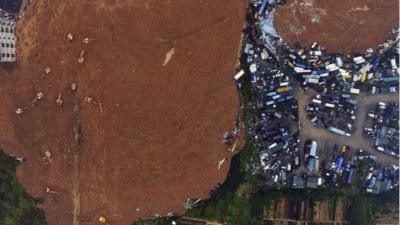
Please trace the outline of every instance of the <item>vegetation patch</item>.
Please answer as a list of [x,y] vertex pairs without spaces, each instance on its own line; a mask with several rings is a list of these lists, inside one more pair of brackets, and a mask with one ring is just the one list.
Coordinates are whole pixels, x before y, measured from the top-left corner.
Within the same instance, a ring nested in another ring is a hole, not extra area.
[[13,157],[7,155],[0,149],[0,224],[5,225],[46,225],[44,214],[42,210],[37,207],[40,201],[29,196],[18,181],[16,175],[16,168],[20,163]]

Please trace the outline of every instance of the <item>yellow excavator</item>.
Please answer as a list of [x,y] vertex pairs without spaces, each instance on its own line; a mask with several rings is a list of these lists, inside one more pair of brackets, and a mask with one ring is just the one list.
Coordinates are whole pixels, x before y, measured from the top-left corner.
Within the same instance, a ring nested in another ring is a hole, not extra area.
[[80,55],[78,59],[78,63],[81,64],[83,64],[84,60],[84,56],[85,52],[86,51],[82,50]]

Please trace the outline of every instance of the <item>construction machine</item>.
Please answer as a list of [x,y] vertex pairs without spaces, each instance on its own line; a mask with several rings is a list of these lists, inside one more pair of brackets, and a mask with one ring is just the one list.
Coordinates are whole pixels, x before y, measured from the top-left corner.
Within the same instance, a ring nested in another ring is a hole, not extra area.
[[83,57],[85,53],[85,52],[86,51],[82,50],[78,59],[78,63],[81,64],[83,64],[84,60],[84,57]]
[[74,34],[71,33],[67,34],[67,40],[69,41],[73,41],[74,36],[72,35]]
[[61,98],[62,97],[62,93],[59,93],[58,97],[56,101],[56,104],[59,106],[61,106],[63,102]]
[[18,115],[23,113],[23,109],[21,108],[17,108],[16,111],[17,116]]
[[73,92],[76,91],[76,90],[78,86],[76,83],[72,83],[71,85],[71,89]]
[[96,39],[92,39],[90,38],[86,37],[82,39],[82,41],[84,44],[88,44]]
[[50,66],[46,66],[44,70],[44,71],[46,75],[51,73],[52,70]]

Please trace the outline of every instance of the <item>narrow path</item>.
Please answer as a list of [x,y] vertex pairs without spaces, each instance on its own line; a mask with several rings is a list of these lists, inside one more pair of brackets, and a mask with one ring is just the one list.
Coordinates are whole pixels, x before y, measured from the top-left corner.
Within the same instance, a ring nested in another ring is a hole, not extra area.
[[79,182],[79,158],[78,153],[74,153],[74,161],[73,180],[73,225],[79,225],[80,213],[80,201]]
[[80,191],[79,187],[80,183],[79,174],[79,153],[81,126],[80,118],[79,113],[79,103],[75,101],[74,110],[75,115],[74,122],[73,130],[74,134],[74,143],[72,147],[73,155],[73,176],[72,180],[73,184],[73,188],[72,192],[73,198],[73,225],[79,225],[80,215]]
[[367,107],[381,101],[398,101],[398,93],[388,94],[384,94],[369,96],[363,93],[356,97],[358,104],[358,108],[356,116],[355,132],[353,133],[351,137],[337,135],[332,133],[325,129],[314,127],[310,120],[308,118],[306,108],[310,100],[315,93],[314,91],[310,91],[304,92],[302,88],[298,87],[297,86],[295,94],[299,105],[299,118],[301,125],[301,136],[300,149],[304,144],[305,140],[309,139],[313,139],[320,143],[324,143],[333,142],[339,144],[346,144],[354,148],[361,148],[369,153],[377,156],[379,161],[384,164],[397,164],[398,160],[391,156],[386,155],[373,149],[369,142],[362,136],[363,125],[365,120]]

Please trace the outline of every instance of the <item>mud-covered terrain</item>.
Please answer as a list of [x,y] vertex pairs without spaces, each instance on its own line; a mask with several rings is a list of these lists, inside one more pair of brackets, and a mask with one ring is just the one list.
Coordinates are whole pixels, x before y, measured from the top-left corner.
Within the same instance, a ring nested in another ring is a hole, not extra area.
[[[240,0],[220,1],[159,1],[95,0],[89,1],[67,0],[34,0],[17,28],[18,42],[17,65],[0,67],[0,145],[7,153],[25,157],[26,161],[18,169],[18,177],[30,195],[44,199],[43,207],[50,225],[95,224],[99,216],[106,216],[112,224],[127,225],[140,218],[147,218],[156,213],[164,215],[170,212],[184,212],[183,203],[188,198],[207,198],[211,189],[226,178],[231,155],[221,140],[224,132],[234,127],[239,105],[239,100],[232,77],[237,59],[241,30],[243,26],[246,3]],[[40,100],[32,102],[39,91],[44,94]],[[73,34],[73,41],[67,41],[67,33]],[[218,161],[227,159],[218,171]],[[72,82],[79,85],[74,92],[71,88]],[[82,50],[83,64],[77,63]],[[20,106],[24,112],[17,116],[16,111]],[[44,70],[48,65],[52,71],[47,75]],[[88,38],[87,43],[83,43],[83,38]]]
[[399,1],[395,0],[375,1],[377,0],[288,0],[284,6],[279,6],[275,13],[275,25],[278,32],[286,42],[293,45],[297,44],[303,47],[309,47],[314,41],[325,47],[331,52],[348,52],[357,51],[362,52],[369,48],[374,48],[379,44],[383,43],[390,35],[391,30],[399,27]]

